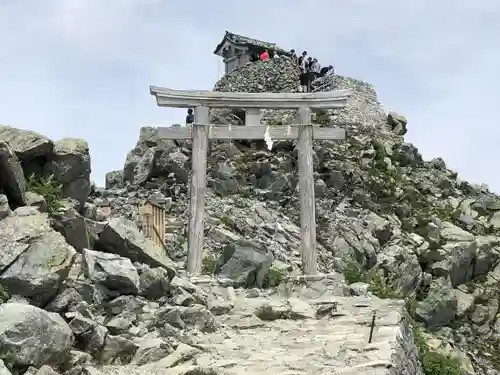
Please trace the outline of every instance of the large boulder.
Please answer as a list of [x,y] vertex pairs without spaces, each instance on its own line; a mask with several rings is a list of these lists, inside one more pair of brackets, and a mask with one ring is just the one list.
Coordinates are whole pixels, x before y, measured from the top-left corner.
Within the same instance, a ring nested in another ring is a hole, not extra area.
[[217,262],[215,273],[220,277],[232,280],[238,285],[249,286],[262,286],[264,279],[273,260],[273,255],[265,246],[244,240],[240,240],[229,244],[225,247],[223,252]]
[[34,306],[17,303],[5,303],[0,306],[0,358],[15,366],[29,366],[40,367],[45,364],[61,365],[69,354],[73,340],[73,335],[69,326],[58,314],[47,312]]
[[140,281],[138,272],[129,259],[121,257],[115,254],[106,253],[84,249],[83,252],[83,260],[86,274],[92,282],[103,285],[111,290],[114,290],[124,294],[137,294],[139,290],[139,285]]
[[7,142],[0,140],[0,191],[3,191],[8,198],[10,203],[15,206],[21,206],[26,204],[26,198],[25,193],[26,185],[24,173],[20,162],[14,151]]
[[145,237],[140,231],[133,221],[120,217],[111,219],[99,236],[97,246],[107,252],[110,252],[130,259],[134,262],[144,263],[152,267],[162,267],[168,270],[171,278],[175,275],[175,266],[173,262],[167,255],[164,249],[157,245],[151,240]]
[[69,201],[56,213],[52,216],[52,227],[64,236],[67,242],[80,252],[85,248],[90,248],[89,234],[85,218],[84,218]]
[[450,279],[442,278],[432,283],[428,294],[424,300],[418,303],[415,313],[417,319],[425,324],[429,329],[434,330],[447,325],[454,319],[458,311],[458,301],[456,291],[452,288]]
[[16,294],[31,299],[33,303],[42,305],[55,296],[62,282],[67,276],[71,267],[76,251],[67,243],[62,235],[51,228],[46,214],[41,214],[35,211],[31,214],[10,216],[0,221],[0,284],[4,285],[11,294]]
[[[171,173],[175,174],[176,179],[185,180],[185,176],[187,172],[186,163],[187,156],[183,155],[179,156],[179,146],[174,140],[162,139],[158,134],[158,129],[151,127],[141,127],[139,139],[136,145],[127,155],[122,176],[122,181],[128,181],[136,184],[140,184],[153,177],[163,176],[167,176]],[[109,181],[115,186],[119,186],[119,184]],[[178,156],[169,156],[174,153]]]
[[52,153],[53,147],[53,142],[46,137],[38,133],[32,131],[5,126],[0,125],[0,139],[9,143],[15,152],[19,159],[25,162],[29,161],[38,157],[47,155]]
[[52,161],[50,165],[50,171],[55,177],[57,181],[63,185],[63,194],[67,197],[75,199],[83,205],[90,193],[91,189],[90,175],[91,171],[91,163],[89,149],[87,142],[81,139],[65,138],[54,143]]
[[118,171],[113,171],[106,173],[105,178],[105,189],[123,188],[123,172],[124,171],[120,170]]
[[43,176],[45,172],[45,168],[51,157],[53,149],[53,142],[46,137],[38,133],[32,131],[5,126],[0,126],[0,139],[6,142],[10,145],[21,162],[26,177],[33,175],[34,174],[37,176]]

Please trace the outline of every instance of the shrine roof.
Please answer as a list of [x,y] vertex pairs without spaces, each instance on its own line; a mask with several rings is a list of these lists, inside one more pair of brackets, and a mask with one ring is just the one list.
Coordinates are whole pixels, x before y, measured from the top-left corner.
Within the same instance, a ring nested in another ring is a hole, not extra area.
[[214,51],[214,54],[219,55],[225,43],[228,41],[231,43],[241,46],[252,46],[267,49],[274,50],[280,52],[285,53],[288,52],[279,47],[274,43],[267,42],[247,37],[226,31],[224,37],[220,43],[219,43]]

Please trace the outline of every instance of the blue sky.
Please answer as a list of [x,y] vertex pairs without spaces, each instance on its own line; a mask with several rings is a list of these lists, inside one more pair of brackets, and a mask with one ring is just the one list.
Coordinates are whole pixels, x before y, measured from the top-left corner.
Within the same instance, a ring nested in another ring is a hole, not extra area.
[[386,110],[395,110],[409,118],[407,141],[413,142],[428,159],[439,155],[466,180],[486,184],[500,193],[500,174],[497,169],[500,155],[500,122],[497,110],[500,106],[500,51],[498,37],[500,33],[500,1],[424,0],[351,0],[342,2],[330,0],[254,0],[249,2],[229,0],[206,1],[196,0],[0,0],[0,124],[35,130],[52,138],[81,137],[89,142],[92,155],[93,180],[102,185],[106,171],[122,168],[126,154],[137,140],[142,125],[168,125],[183,122],[184,111],[157,107],[149,93],[149,84],[181,89],[212,89],[220,73],[219,60],[212,52],[226,30],[277,43],[285,49],[307,50],[324,64],[333,63],[340,74],[354,77],[374,84]]

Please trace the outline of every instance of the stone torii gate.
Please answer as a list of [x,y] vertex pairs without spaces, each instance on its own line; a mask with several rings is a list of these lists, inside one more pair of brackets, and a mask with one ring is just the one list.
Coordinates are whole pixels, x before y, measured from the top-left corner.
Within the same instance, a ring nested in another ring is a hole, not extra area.
[[[314,177],[313,179],[313,140],[341,140],[345,138],[345,130],[337,128],[322,128],[311,124],[311,109],[332,109],[345,107],[351,90],[310,93],[266,93],[220,92],[188,90],[175,90],[161,87],[151,86],[150,93],[155,96],[158,106],[180,108],[195,108],[195,122],[191,128],[177,128],[171,127],[159,128],[158,134],[161,138],[179,140],[192,140],[192,175],[190,187],[190,196],[188,240],[187,272],[196,275],[201,273],[204,235],[204,215],[206,180],[206,169],[208,140],[263,140],[269,137],[273,140],[298,140],[299,187],[300,193],[301,248],[303,274],[317,274],[317,268]],[[245,126],[209,124],[209,108],[237,108],[246,110]],[[299,123],[281,126],[269,126],[261,124],[261,109],[297,109]]]

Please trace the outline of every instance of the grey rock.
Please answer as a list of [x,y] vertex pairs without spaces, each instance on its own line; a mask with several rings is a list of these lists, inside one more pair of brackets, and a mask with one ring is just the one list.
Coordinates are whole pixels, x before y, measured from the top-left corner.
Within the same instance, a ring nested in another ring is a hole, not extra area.
[[119,336],[107,335],[104,346],[99,355],[101,364],[120,364],[122,365],[130,363],[136,352],[139,346],[133,342],[123,337]]
[[156,153],[156,148],[148,148],[144,154],[138,162],[134,169],[134,173],[133,184],[141,184],[147,181],[151,177],[154,170],[155,157]]
[[12,375],[8,368],[5,365],[3,361],[3,360],[0,359],[0,375]]
[[95,325],[91,330],[87,331],[82,334],[82,338],[84,345],[86,351],[94,355],[98,355],[105,345],[106,340],[108,336],[108,329],[101,325]]
[[35,375],[58,375],[60,374],[51,367],[46,365],[42,365],[38,370]]
[[0,219],[2,219],[6,217],[11,215],[11,211],[7,197],[6,195],[0,194]]
[[0,126],[0,140],[4,141],[9,143],[20,160],[24,162],[29,162],[39,157],[43,157],[52,154],[53,148],[53,143],[47,137],[32,131],[5,126]]
[[120,293],[127,294],[137,294],[139,290],[139,276],[137,271],[129,259],[113,254],[83,249],[83,259],[86,273],[92,282],[103,285],[111,290],[115,290]]
[[139,262],[147,264],[152,267],[164,267],[172,278],[175,274],[175,266],[171,259],[165,254],[165,250],[155,244],[149,239],[144,236],[133,222],[124,218],[112,218],[100,234],[98,244],[104,249],[109,252],[117,254],[130,259],[134,262]]
[[108,189],[119,189],[123,187],[123,171],[119,170],[120,171],[113,171],[106,173],[105,178],[105,188]]
[[72,207],[65,207],[55,214],[52,219],[52,227],[64,236],[68,244],[74,247],[79,252],[83,251],[83,249],[90,247],[89,234],[87,227],[87,222],[82,215],[81,215]]
[[159,338],[153,339],[148,339],[141,342],[131,362],[132,364],[141,365],[158,361],[164,358],[170,354],[174,351],[172,347],[167,343]]
[[227,278],[233,280],[239,285],[251,286],[256,285],[261,286],[264,280],[266,274],[273,261],[273,255],[262,246],[248,241],[239,241],[239,242],[228,244],[223,251],[223,253],[219,259],[215,272],[219,277]]
[[394,132],[398,135],[405,135],[407,131],[407,120],[405,117],[398,114],[394,112],[390,112],[388,115],[387,120],[388,124]]
[[44,197],[36,193],[29,191],[27,191],[25,195],[26,197],[26,205],[36,207],[39,212],[47,212],[47,203]]
[[68,274],[76,252],[71,246],[67,244],[62,236],[51,228],[46,215],[39,213],[31,216],[12,216],[0,221],[0,241],[3,250],[0,254],[0,282],[13,294],[18,294],[31,299],[35,304],[44,304],[56,294],[62,282]]
[[157,267],[158,268],[148,269],[141,273],[140,278],[140,286],[141,294],[147,297],[152,299],[159,298],[165,296],[168,292],[170,288],[170,276],[167,270],[163,268]]
[[26,199],[25,195],[26,183],[24,173],[20,162],[14,151],[8,143],[0,140],[0,188],[8,198],[9,202],[13,205],[18,206],[22,206],[26,204]]
[[425,323],[428,328],[434,330],[450,323],[455,317],[458,311],[458,302],[456,294],[449,280],[443,278],[433,282],[426,298],[418,304],[415,314],[417,318]]
[[47,312],[34,306],[15,303],[0,304],[0,356],[7,359],[17,366],[31,366],[39,367],[45,364],[62,364],[69,353],[73,341],[73,335],[71,330],[64,320],[57,314]]
[[75,199],[83,205],[89,195],[91,186],[90,181],[91,165],[89,150],[87,142],[81,139],[65,138],[54,143],[53,158],[50,167],[50,171],[55,177],[57,181],[63,185],[63,191],[66,197]]

